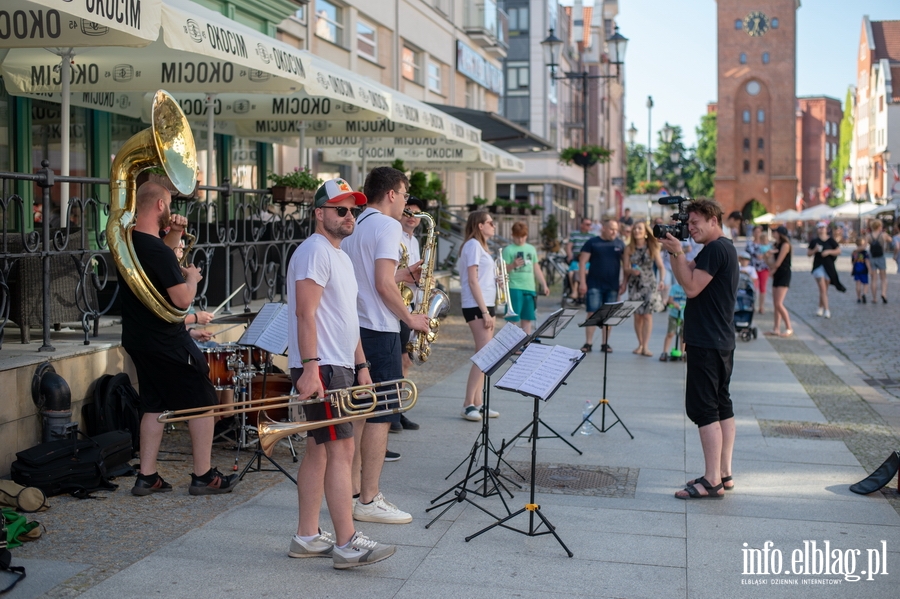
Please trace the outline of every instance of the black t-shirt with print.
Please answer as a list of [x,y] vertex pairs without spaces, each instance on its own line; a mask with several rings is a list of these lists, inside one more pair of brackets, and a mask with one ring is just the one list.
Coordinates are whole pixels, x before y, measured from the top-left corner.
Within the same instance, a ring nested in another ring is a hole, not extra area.
[[[183,322],[169,323],[157,317],[144,305],[127,284],[121,272],[119,272],[119,284],[122,295],[122,306],[123,326],[122,339],[123,347],[127,350],[164,352],[193,342]],[[135,253],[142,269],[152,284],[166,300],[170,300],[166,289],[185,282],[173,250],[158,237],[137,231],[132,231],[132,242]]]
[[821,249],[813,255],[813,260],[812,271],[830,261],[832,263],[836,260],[836,256],[831,256],[823,257],[820,252],[837,249],[841,246],[831,237],[823,241],[819,237],[815,237],[810,242],[808,248],[810,250],[815,250],[817,246],[821,246]]
[[704,246],[695,259],[696,268],[704,271],[712,276],[712,280],[696,297],[687,299],[684,315],[684,336],[686,344],[698,347],[723,350],[733,350],[735,346],[734,322],[734,310],[739,279],[739,265],[735,248],[731,240],[721,237]]

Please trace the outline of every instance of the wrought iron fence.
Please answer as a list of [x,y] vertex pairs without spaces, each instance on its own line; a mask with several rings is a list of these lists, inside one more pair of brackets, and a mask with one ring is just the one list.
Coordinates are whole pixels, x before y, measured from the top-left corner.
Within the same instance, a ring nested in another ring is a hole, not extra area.
[[[45,160],[40,170],[34,174],[0,172],[0,348],[9,321],[19,325],[22,343],[29,343],[31,327],[42,328],[42,351],[54,351],[50,333],[62,323],[80,322],[86,345],[99,334],[99,319],[115,309],[120,281],[106,242],[105,224],[110,204],[97,198],[108,196],[109,179],[56,176]],[[246,285],[233,303],[243,305],[246,312],[252,299],[285,300],[285,274],[292,251],[314,230],[311,208],[308,204],[273,203],[269,190],[237,188],[225,181],[221,186],[199,186],[192,197],[173,196],[172,212],[188,217],[188,232],[197,238],[190,259],[204,274],[195,303],[199,310],[220,303],[242,283]],[[62,184],[71,186],[66,219],[54,218],[52,196],[58,197]],[[35,210],[28,211],[29,203],[15,190],[24,184],[36,185],[41,193],[35,193]],[[32,231],[30,225],[39,216],[41,221]],[[231,301],[222,310],[230,312]]]

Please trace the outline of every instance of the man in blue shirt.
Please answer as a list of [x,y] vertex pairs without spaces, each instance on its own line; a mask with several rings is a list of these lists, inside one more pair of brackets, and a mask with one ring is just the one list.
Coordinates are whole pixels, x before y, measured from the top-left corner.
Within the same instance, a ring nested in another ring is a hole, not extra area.
[[[589,314],[599,309],[603,304],[617,302],[621,289],[621,265],[625,244],[618,236],[619,223],[615,219],[604,217],[600,235],[586,242],[579,255],[579,293],[585,297],[586,309]],[[586,341],[581,350],[586,353],[592,351],[592,341],[596,327],[588,326],[586,330]],[[608,343],[609,328],[604,326],[602,351],[609,353],[613,350]],[[590,269],[586,267],[590,262]]]

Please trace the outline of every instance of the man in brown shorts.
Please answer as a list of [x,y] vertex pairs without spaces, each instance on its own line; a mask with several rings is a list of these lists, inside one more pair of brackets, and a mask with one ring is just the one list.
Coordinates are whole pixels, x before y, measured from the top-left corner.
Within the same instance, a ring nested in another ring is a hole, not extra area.
[[[343,179],[332,179],[323,184],[314,197],[316,232],[300,245],[291,258],[287,276],[289,316],[288,359],[292,379],[301,399],[324,396],[326,390],[354,386],[354,373],[359,384],[372,384],[369,368],[361,345],[356,302],[358,291],[353,264],[339,243],[354,232],[357,205],[366,204],[366,195],[353,191]],[[353,423],[342,423],[311,430],[307,438],[306,451],[298,471],[299,525],[289,550],[289,557],[332,557],[334,568],[342,569],[374,563],[391,556],[397,548],[370,540],[354,529],[351,470],[354,451]],[[304,406],[308,422],[333,418],[331,405],[326,402]],[[334,537],[319,530],[319,514],[324,494],[335,530]]]

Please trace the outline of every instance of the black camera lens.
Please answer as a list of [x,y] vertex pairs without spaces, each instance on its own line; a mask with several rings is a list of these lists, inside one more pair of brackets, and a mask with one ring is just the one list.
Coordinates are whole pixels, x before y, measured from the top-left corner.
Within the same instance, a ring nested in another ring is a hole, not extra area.
[[653,236],[658,239],[665,238],[667,233],[671,233],[676,236],[677,231],[675,227],[668,225],[659,224],[655,224],[652,230]]

